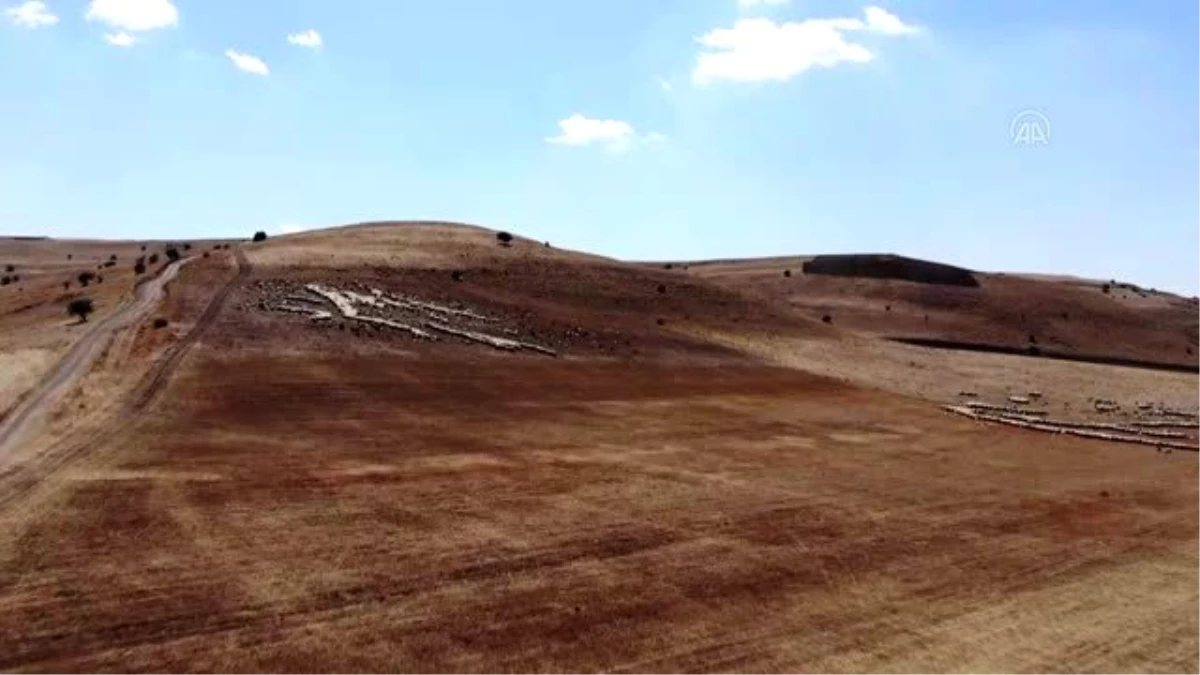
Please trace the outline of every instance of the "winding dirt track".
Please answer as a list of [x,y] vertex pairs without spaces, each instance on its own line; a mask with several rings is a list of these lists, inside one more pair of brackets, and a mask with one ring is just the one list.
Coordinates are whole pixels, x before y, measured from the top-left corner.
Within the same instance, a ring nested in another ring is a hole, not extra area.
[[[153,368],[147,377],[148,383],[118,411],[118,417],[137,413],[145,408],[169,380],[172,373],[219,313],[229,295],[249,274],[251,265],[239,249],[235,254],[239,267],[237,275],[214,294],[204,312],[186,336],[172,347],[169,351]],[[49,476],[67,466],[85,454],[95,439],[90,436],[84,438],[74,437],[68,438],[43,451],[28,461],[10,465],[0,469],[0,512],[16,503]],[[27,432],[33,424],[19,422],[15,415],[13,429],[6,425],[0,431],[0,464],[5,457],[6,447],[15,448],[18,443],[17,434]],[[80,375],[87,372],[87,367],[103,349],[98,349],[85,364],[77,366],[78,372],[66,367],[71,360],[70,354],[60,365],[55,374],[65,369],[76,373],[55,396],[61,396]],[[132,311],[142,303],[142,293],[147,297],[161,298],[165,285],[171,279],[159,277],[156,290],[139,291],[139,296],[133,305],[121,310],[122,314]],[[19,414],[43,416],[54,407],[54,399],[43,399],[40,391],[26,401],[42,400],[41,406],[33,406],[28,414],[18,410]],[[88,335],[104,335],[131,323],[127,321],[118,325],[97,324]],[[50,382],[58,378],[53,375],[42,389],[46,389]],[[151,307],[155,302],[147,299]]]
[[173,280],[186,260],[168,266],[156,277],[136,288],[134,300],[102,320],[91,325],[54,369],[41,383],[0,425],[0,461],[4,460],[32,433],[36,431],[63,396],[88,372],[95,361],[109,344],[114,333],[136,323],[154,308],[163,296],[166,285]]

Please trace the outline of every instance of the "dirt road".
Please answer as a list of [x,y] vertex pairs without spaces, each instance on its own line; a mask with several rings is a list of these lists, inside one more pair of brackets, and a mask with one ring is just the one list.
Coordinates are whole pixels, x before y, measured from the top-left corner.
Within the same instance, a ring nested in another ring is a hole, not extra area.
[[90,369],[92,365],[109,343],[114,333],[131,325],[143,318],[162,298],[165,287],[176,275],[186,260],[168,266],[155,278],[137,287],[134,300],[103,319],[90,325],[58,365],[0,425],[0,462],[4,461],[17,447],[39,428],[60,400]]

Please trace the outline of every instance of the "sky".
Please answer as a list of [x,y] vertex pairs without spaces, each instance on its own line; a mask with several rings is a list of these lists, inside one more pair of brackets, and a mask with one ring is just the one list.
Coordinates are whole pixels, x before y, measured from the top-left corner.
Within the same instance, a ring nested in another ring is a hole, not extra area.
[[891,252],[993,271],[1044,272],[1126,280],[1192,295],[1200,284],[1200,130],[1197,2],[1045,0],[608,0],[604,2],[530,0],[0,0],[0,233],[76,237],[180,239],[274,233],[372,220],[452,220],[503,229],[561,246],[639,261],[847,252]]

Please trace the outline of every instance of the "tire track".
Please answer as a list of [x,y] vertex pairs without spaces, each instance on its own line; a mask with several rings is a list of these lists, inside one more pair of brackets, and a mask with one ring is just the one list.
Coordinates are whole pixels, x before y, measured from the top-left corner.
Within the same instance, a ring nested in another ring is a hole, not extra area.
[[[142,412],[153,400],[155,395],[164,388],[171,375],[187,353],[214,321],[230,295],[249,275],[252,267],[240,249],[235,251],[238,273],[214,295],[197,322],[185,337],[171,348],[167,356],[158,362],[148,377],[148,384],[141,388],[132,400],[118,407],[113,416],[125,420]],[[0,510],[4,510],[14,505],[31,492],[46,478],[84,455],[98,436],[94,430],[82,439],[76,434],[47,449],[27,462],[6,467],[0,471]]]
[[235,256],[238,266],[237,274],[215,294],[189,333],[171,348],[170,353],[156,365],[149,377],[149,382],[141,391],[133,402],[131,410],[135,413],[145,409],[152,401],[156,394],[164,388],[170,377],[190,350],[214,322],[231,293],[244,282],[251,270],[251,266],[243,251],[235,248]]

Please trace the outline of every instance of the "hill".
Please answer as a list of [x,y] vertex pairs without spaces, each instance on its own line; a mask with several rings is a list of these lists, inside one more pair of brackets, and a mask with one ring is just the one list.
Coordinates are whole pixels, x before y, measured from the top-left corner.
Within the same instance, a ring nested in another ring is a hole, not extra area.
[[[1165,297],[1114,298],[1053,282],[982,274],[978,289],[804,273],[785,261],[643,266],[571,251],[477,227],[410,222],[364,224],[249,242],[194,244],[179,265],[138,275],[124,268],[141,243],[22,242],[23,250],[0,248],[24,272],[18,286],[0,287],[0,353],[12,365],[43,349],[25,384],[6,378],[11,420],[34,405],[47,414],[0,453],[0,670],[337,671],[1198,670],[1197,452],[1155,452],[1154,442],[1196,446],[1196,374],[927,348],[879,339],[890,334],[1007,340],[1028,329],[1019,313],[1049,322],[1063,303],[1083,302],[1052,334],[1094,348],[1109,316],[1129,354],[1177,346],[1175,328],[1122,331],[1144,312],[1183,313]],[[86,290],[101,308],[87,324],[66,317],[62,302]],[[60,285],[114,252],[119,258],[101,285]],[[1101,429],[1104,439],[1066,433]]]

